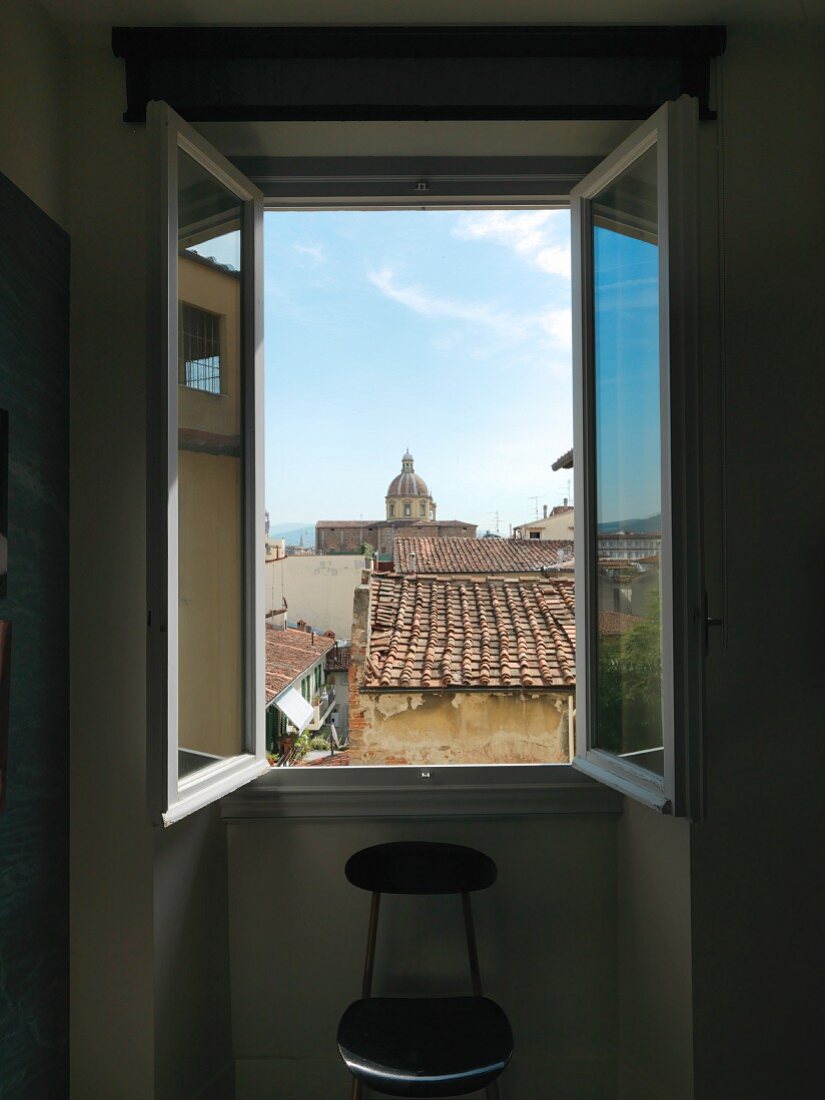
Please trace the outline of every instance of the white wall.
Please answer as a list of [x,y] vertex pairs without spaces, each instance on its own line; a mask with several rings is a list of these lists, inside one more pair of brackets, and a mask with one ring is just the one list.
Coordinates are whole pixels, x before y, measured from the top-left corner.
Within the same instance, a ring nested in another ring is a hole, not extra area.
[[72,48],[71,223],[72,244],[71,643],[72,740],[71,745],[71,1094],[81,1100],[116,1097],[120,1100],[186,1100],[211,1082],[222,1097],[231,1089],[226,938],[226,838],[213,807],[163,833],[149,824],[146,794],[145,412],[147,357],[147,149],[145,128],[123,124],[123,69],[111,53],[107,28],[83,36]]
[[284,596],[288,605],[287,620],[291,625],[302,619],[321,632],[332,628],[338,640],[351,638],[354,590],[360,583],[365,564],[364,555],[308,555],[289,557],[266,563],[266,597],[268,610],[281,608]]
[[144,132],[121,123],[122,73],[106,48],[105,33],[99,33],[90,44],[73,49],[70,208],[72,244],[71,321],[71,938],[71,1066],[73,1096],[119,1096],[126,1100],[150,1097],[154,1086],[154,1014],[153,839],[146,808],[145,613],[145,514],[146,150]]
[[[237,1100],[278,1097],[308,1100],[347,1095],[349,1078],[336,1051],[336,1025],[347,1004],[359,997],[370,896],[349,885],[343,874],[347,857],[364,846],[399,839],[426,839],[468,844],[487,852],[498,864],[499,879],[491,889],[473,896],[484,990],[507,1011],[515,1034],[516,1054],[500,1082],[501,1100],[537,1100],[556,1096],[571,1100],[592,1100],[614,1096],[616,1037],[616,818],[610,815],[556,815],[534,819],[398,822],[255,822],[230,824],[230,944],[234,1049],[237,1060]],[[382,898],[374,990],[376,994],[470,993],[459,898]]]

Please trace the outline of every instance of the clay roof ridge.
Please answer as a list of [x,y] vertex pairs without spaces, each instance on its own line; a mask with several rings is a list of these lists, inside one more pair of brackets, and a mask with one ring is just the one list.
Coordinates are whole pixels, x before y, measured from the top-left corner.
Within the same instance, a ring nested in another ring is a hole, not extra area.
[[[386,687],[392,685],[394,669],[397,653],[403,641],[403,636],[399,629],[399,625],[405,621],[409,602],[409,580],[405,577],[401,579],[400,590],[400,596],[395,608],[391,607],[386,607],[386,616],[390,622],[390,630],[389,641],[382,665],[381,685]],[[407,635],[407,648],[409,648],[409,635]],[[389,589],[383,591],[388,593]]]
[[429,602],[428,611],[428,627],[425,639],[425,645],[422,674],[422,681],[424,686],[430,688],[435,686],[434,681],[436,665],[436,640],[438,629],[438,617],[437,594],[433,585],[426,585],[421,587],[422,595],[426,593]]
[[497,590],[502,585],[491,583],[490,588],[491,603],[498,641],[499,653],[500,679],[505,686],[510,684],[510,673],[509,669],[510,661],[509,641]]
[[523,590],[521,584],[506,584],[505,589],[506,597],[516,637],[517,655],[521,684],[526,687],[533,686],[533,679],[530,673],[529,651],[525,632],[522,623],[522,617],[524,610]]
[[[552,669],[548,659],[546,634],[541,630],[534,606],[535,598],[532,602],[529,598],[530,593],[521,585],[521,593],[527,617],[535,648],[539,671],[543,684],[548,685],[552,683]],[[532,585],[532,595],[535,597],[540,586]]]

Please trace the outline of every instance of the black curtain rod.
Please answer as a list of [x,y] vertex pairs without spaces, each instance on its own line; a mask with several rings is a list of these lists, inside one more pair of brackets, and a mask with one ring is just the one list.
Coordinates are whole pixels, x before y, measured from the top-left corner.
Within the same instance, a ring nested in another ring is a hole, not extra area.
[[116,56],[136,61],[164,58],[362,58],[570,57],[611,58],[656,57],[708,58],[720,55],[725,49],[726,27],[718,25],[682,26],[439,26],[307,27],[281,26],[239,27],[235,26],[115,27],[112,32],[112,48]]

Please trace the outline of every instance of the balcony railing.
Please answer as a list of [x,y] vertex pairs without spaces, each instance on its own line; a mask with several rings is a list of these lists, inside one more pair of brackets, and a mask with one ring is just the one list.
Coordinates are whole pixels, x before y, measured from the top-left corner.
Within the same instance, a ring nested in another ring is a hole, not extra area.
[[340,646],[336,645],[327,652],[325,666],[327,671],[345,671],[349,668],[350,658],[350,647],[347,645]]

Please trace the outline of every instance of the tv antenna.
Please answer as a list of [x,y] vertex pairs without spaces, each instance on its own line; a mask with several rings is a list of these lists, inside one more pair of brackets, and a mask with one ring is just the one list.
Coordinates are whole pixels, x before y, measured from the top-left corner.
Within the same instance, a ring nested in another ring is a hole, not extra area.
[[495,510],[487,513],[489,515],[495,517],[495,530],[496,534],[500,534],[499,511]]
[[530,499],[534,502],[535,512],[535,518],[538,519],[539,517],[539,513],[538,504],[540,500],[542,501],[547,498],[544,496],[531,496],[527,498]]

